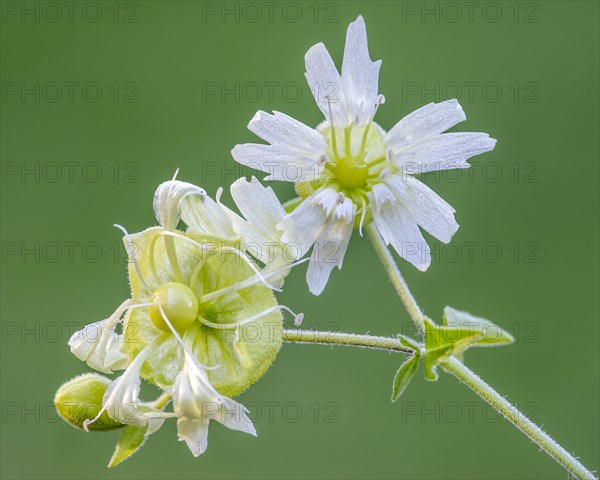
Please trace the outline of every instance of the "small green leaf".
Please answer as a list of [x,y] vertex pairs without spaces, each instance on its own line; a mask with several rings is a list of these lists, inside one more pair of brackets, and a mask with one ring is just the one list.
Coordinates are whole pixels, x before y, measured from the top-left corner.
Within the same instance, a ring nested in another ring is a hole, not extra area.
[[472,346],[493,346],[505,344],[509,344],[514,342],[514,337],[509,333],[488,320],[473,315],[466,312],[460,311],[446,305],[444,312],[443,321],[445,326],[450,327],[470,329],[473,333]]
[[425,377],[429,380],[437,380],[438,376],[436,370],[438,364],[451,356],[461,358],[465,350],[472,346],[483,347],[502,345],[511,343],[515,340],[509,333],[487,320],[446,306],[444,310],[443,325],[437,325],[430,318],[425,319],[425,351],[424,365]]
[[128,425],[124,428],[108,465],[109,468],[114,467],[122,462],[135,453],[143,444],[146,438],[147,426],[139,427]]
[[405,362],[401,365],[396,374],[393,381],[392,402],[396,401],[408,386],[417,370],[420,358],[419,353],[415,353]]

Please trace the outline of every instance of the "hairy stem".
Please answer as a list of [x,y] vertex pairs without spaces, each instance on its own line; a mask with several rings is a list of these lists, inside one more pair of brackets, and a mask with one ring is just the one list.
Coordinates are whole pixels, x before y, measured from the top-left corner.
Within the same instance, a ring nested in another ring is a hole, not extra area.
[[[455,358],[451,358],[441,363],[443,369],[457,378],[464,383],[520,430],[551,457],[571,473],[574,477],[587,480],[597,478],[588,470],[573,456],[569,453],[514,406],[492,388],[461,362]],[[295,343],[348,346],[375,349],[412,354],[413,350],[402,346],[396,338],[333,332],[285,329],[282,336],[286,342]]]
[[404,346],[395,338],[394,338],[334,332],[303,330],[294,330],[288,329],[283,331],[283,337],[286,342],[297,343],[313,343],[327,345],[350,346],[391,351],[412,354],[413,350]]
[[392,255],[381,236],[372,222],[366,228],[369,236],[374,246],[375,250],[389,277],[397,293],[402,301],[412,320],[419,329],[424,336],[425,330],[423,315],[416,301],[412,295],[403,277],[400,272]]
[[595,479],[593,473],[586,469],[582,464],[514,406],[461,362],[455,358],[451,358],[441,363],[443,369],[463,382],[485,401],[492,406],[550,456],[572,474],[575,478],[586,479]]
[[[494,408],[551,457],[577,478],[584,479],[596,479],[593,473],[585,468],[577,459],[563,448],[515,407],[456,358],[452,357],[440,364],[444,369],[464,383],[485,401]],[[424,336],[425,332],[424,317],[416,301],[412,295],[390,251],[372,222],[366,227],[368,234],[381,261],[395,289],[406,308],[412,320]]]

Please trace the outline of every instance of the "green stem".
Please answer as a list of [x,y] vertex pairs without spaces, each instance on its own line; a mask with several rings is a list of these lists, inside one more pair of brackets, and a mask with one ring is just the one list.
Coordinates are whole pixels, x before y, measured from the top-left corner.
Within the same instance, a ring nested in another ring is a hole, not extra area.
[[380,234],[373,223],[366,226],[367,232],[381,261],[395,289],[403,303],[411,318],[424,336],[425,331],[424,318],[422,313],[416,301],[412,295],[403,277],[400,272],[392,255]]
[[166,393],[162,393],[154,402],[154,408],[161,410],[164,409],[171,399],[172,398],[170,394]]
[[289,330],[283,330],[283,337],[285,341],[296,343],[311,343],[327,345],[351,346],[383,350],[413,354],[413,350],[403,346],[398,339],[394,338],[365,335],[322,331],[300,330]]
[[516,427],[520,430],[551,457],[577,478],[584,479],[596,479],[593,473],[585,468],[582,464],[514,406],[461,362],[455,358],[451,358],[441,363],[443,369],[463,382],[485,401],[492,406]]
[[[456,358],[451,358],[441,363],[442,368],[463,382],[485,401],[494,408],[576,478],[589,480],[597,478],[577,460],[521,412]],[[406,353],[414,353],[411,349],[402,346],[396,338],[350,334],[346,333],[283,329],[283,339],[290,343],[310,343],[328,345],[350,346]]]
[[[581,463],[515,407],[456,358],[452,357],[441,363],[442,368],[464,383],[485,401],[494,408],[535,443],[541,449],[578,479],[596,479],[593,473],[585,468]],[[395,289],[406,308],[411,318],[424,336],[425,332],[424,317],[418,305],[401,274],[393,257],[383,239],[372,222],[366,227],[368,234],[381,261]]]

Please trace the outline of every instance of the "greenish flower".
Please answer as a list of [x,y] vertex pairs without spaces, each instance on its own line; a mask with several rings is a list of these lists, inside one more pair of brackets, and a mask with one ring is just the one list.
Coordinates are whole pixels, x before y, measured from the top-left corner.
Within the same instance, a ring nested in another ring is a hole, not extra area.
[[[256,182],[242,182],[237,185],[234,196],[247,199],[249,188],[255,197],[269,201],[270,211],[264,203],[260,209],[244,208],[245,219],[211,199],[198,186],[173,180],[160,185],[155,193],[154,207],[159,226],[131,235],[124,230],[124,242],[129,254],[129,275],[131,295],[108,319],[89,325],[73,335],[69,342],[72,352],[95,369],[107,373],[124,369],[124,373],[108,385],[102,399],[102,407],[93,418],[84,420],[82,427],[87,430],[107,414],[116,422],[145,429],[146,436],[157,430],[167,418],[177,417],[179,439],[185,440],[193,454],[197,456],[206,450],[209,419],[214,419],[235,430],[256,434],[245,408],[230,398],[242,392],[261,377],[274,360],[282,344],[282,310],[292,311],[276,302],[271,278],[280,284],[292,265],[279,256],[250,255],[249,245],[262,234],[265,240],[278,242],[269,230],[272,223],[280,221],[285,212],[272,192]],[[141,378],[156,385],[173,397],[173,413],[139,399]],[[182,218],[188,227],[185,232],[176,229]]]

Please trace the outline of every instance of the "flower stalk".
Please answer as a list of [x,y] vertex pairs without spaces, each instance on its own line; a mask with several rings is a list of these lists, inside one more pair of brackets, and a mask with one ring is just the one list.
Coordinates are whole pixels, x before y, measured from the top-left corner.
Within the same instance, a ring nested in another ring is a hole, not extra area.
[[399,340],[395,338],[346,333],[323,331],[283,329],[283,340],[290,343],[313,343],[325,345],[350,346],[390,351],[411,354],[415,352],[413,350],[402,345]]
[[[546,433],[476,374],[455,357],[451,357],[440,364],[445,371],[460,380],[534,442],[541,449],[573,475],[574,477],[582,479],[595,479],[594,474],[588,470],[572,455],[562,447]],[[413,321],[423,336],[425,332],[425,325],[424,316],[416,301],[412,295],[392,255],[378,231],[371,224],[366,227],[370,239],[395,289]]]
[[[574,456],[569,453],[525,415],[471,370],[456,358],[451,358],[441,364],[443,369],[460,380],[528,437],[545,452],[568,471],[574,477],[579,479],[592,480],[596,478],[593,473],[584,467]],[[398,339],[387,337],[351,334],[347,333],[303,330],[283,330],[283,338],[285,342],[294,343],[349,346],[404,353],[413,353],[414,351],[401,345]]]

